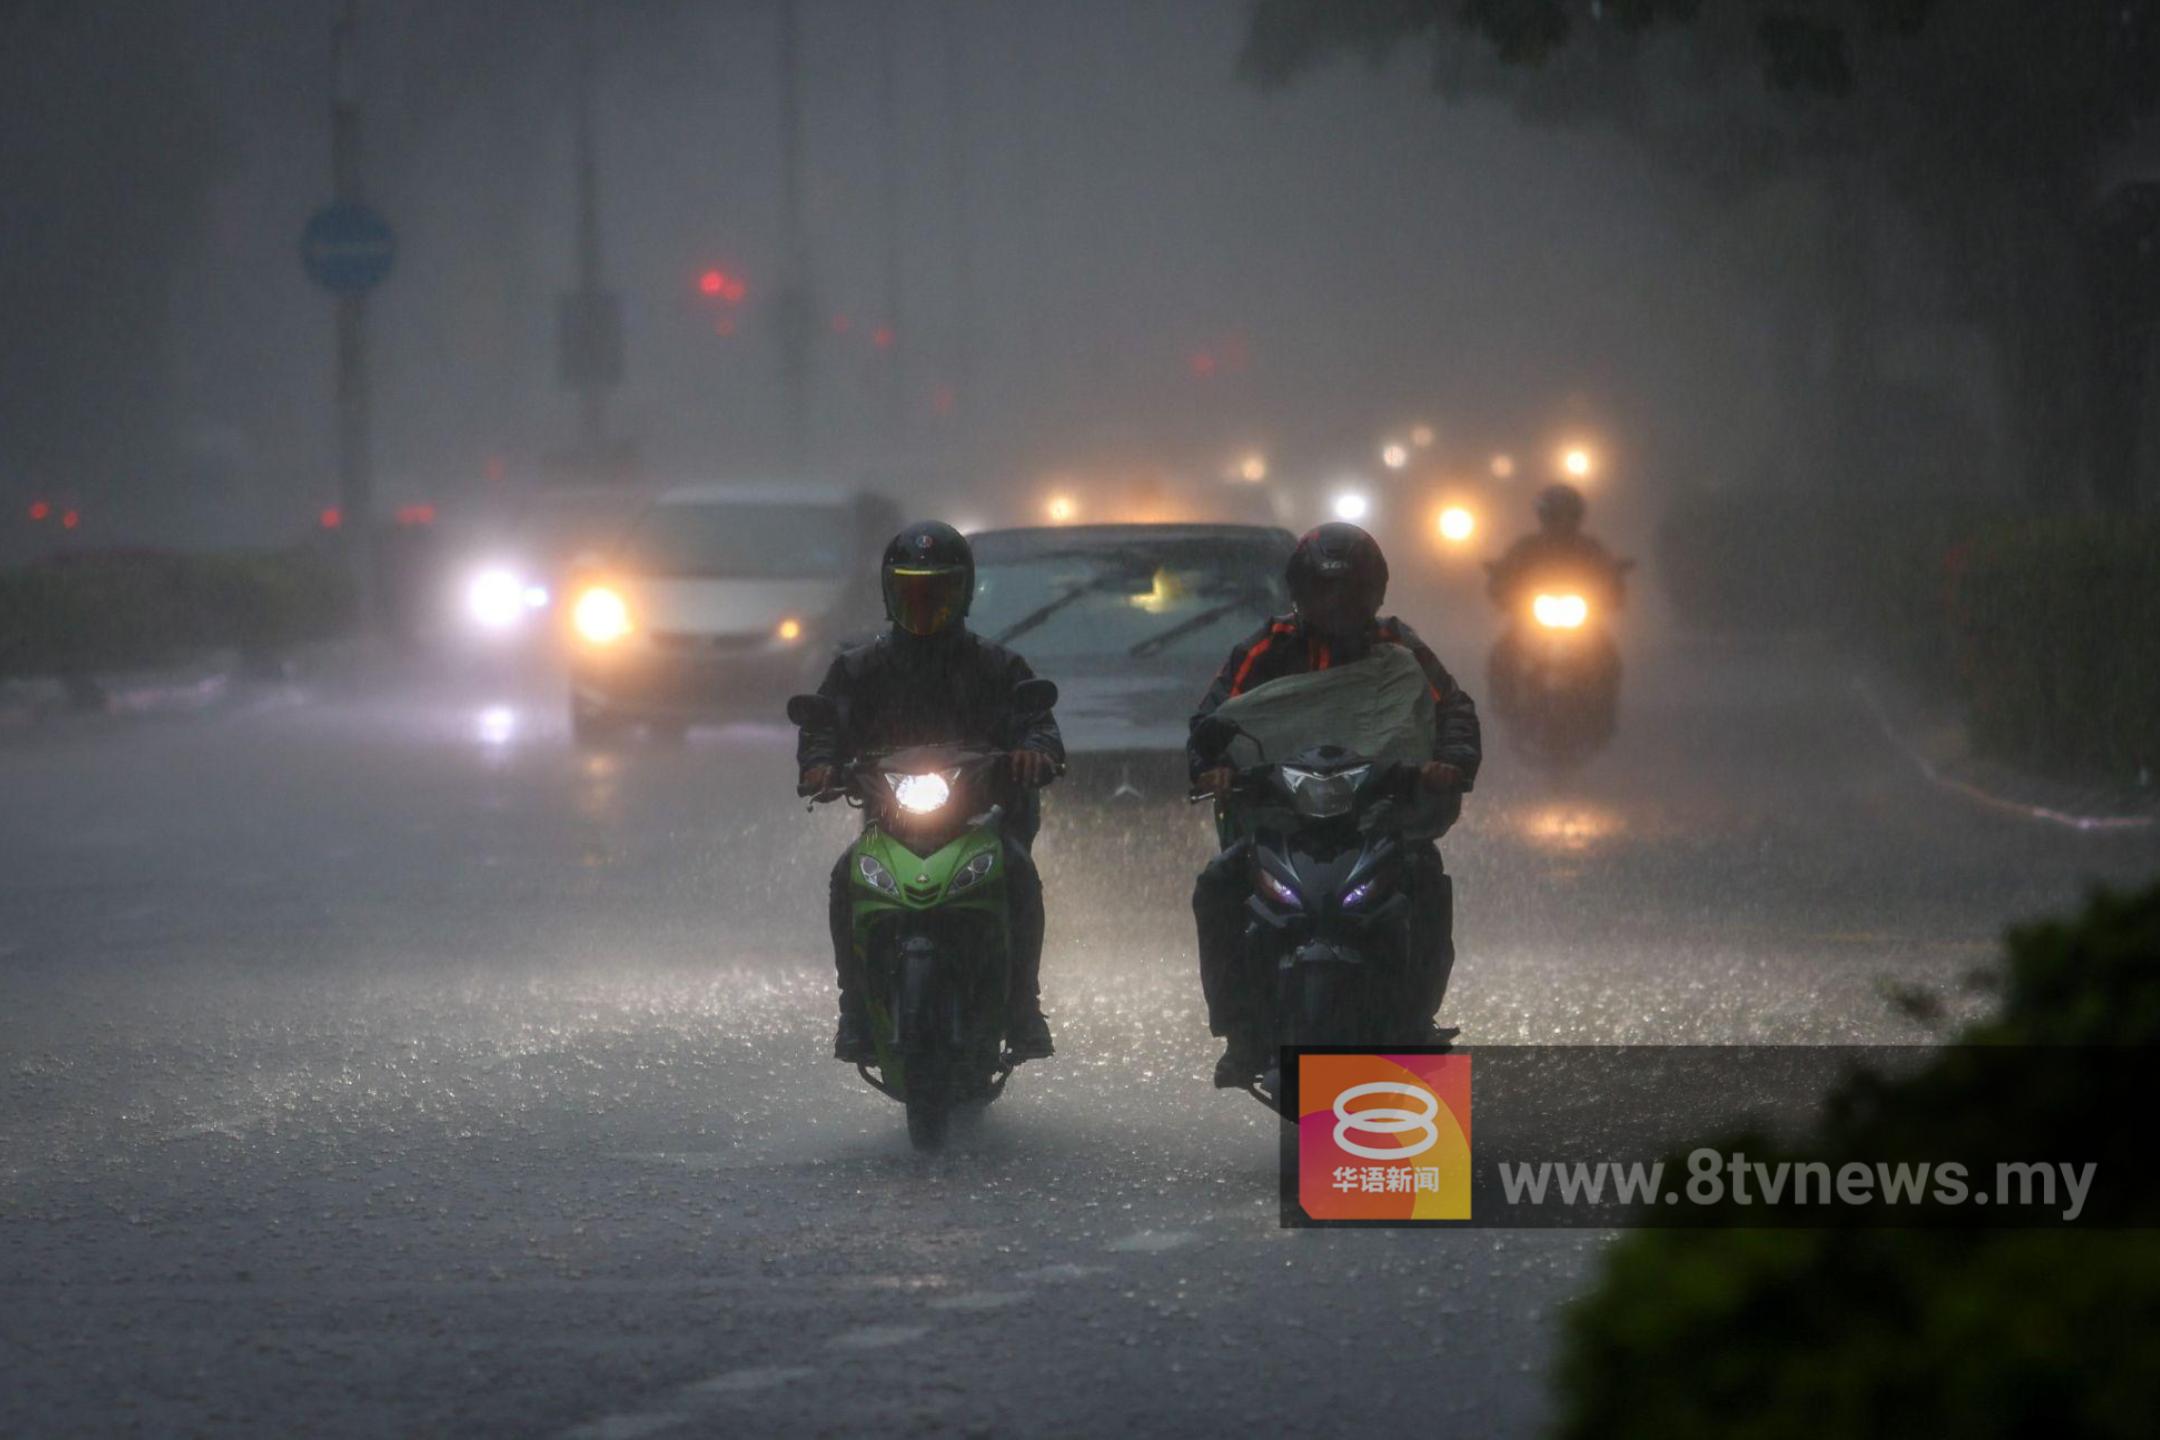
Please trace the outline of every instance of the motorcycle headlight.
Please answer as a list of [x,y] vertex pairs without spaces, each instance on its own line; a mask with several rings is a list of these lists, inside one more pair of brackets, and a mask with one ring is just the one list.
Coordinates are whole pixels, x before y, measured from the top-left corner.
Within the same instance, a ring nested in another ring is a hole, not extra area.
[[1358,766],[1326,775],[1286,766],[1281,773],[1292,795],[1293,807],[1298,814],[1315,819],[1333,818],[1348,813],[1356,790],[1370,770],[1370,766]]
[[1539,625],[1549,629],[1580,629],[1586,622],[1588,615],[1587,601],[1580,594],[1537,594],[1532,603],[1532,615]]
[[986,850],[972,858],[956,873],[948,887],[948,894],[956,894],[971,888],[989,876],[995,865],[996,851]]
[[911,814],[924,815],[934,813],[946,804],[951,795],[951,783],[945,775],[936,773],[908,775],[887,773],[886,778],[900,807]]
[[1303,902],[1297,891],[1263,868],[1259,873],[1259,882],[1262,892],[1278,903],[1294,909],[1302,909]]
[[885,894],[896,896],[900,893],[898,883],[886,867],[874,857],[866,854],[858,857],[858,872],[865,883]]

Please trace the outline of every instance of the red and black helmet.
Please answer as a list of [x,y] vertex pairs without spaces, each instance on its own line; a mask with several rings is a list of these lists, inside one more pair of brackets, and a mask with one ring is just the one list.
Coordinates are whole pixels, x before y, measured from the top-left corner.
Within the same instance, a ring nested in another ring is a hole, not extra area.
[[975,569],[971,547],[958,530],[940,521],[922,521],[905,527],[887,545],[881,563],[881,584],[887,618],[902,631],[919,636],[936,635],[960,623],[969,611],[975,586]]
[[1366,624],[1376,617],[1385,596],[1389,575],[1387,563],[1378,543],[1364,530],[1349,523],[1329,522],[1309,531],[1298,541],[1286,569],[1287,587],[1300,614],[1311,618],[1322,599],[1339,596]]

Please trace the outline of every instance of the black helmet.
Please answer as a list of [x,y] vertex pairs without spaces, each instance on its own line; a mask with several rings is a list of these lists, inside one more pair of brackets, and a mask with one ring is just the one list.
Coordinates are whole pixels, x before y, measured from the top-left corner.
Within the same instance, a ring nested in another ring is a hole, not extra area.
[[[1309,622],[1327,620],[1328,601],[1339,595],[1351,613],[1338,617],[1361,628],[1375,617],[1387,591],[1388,565],[1377,542],[1359,526],[1333,521],[1310,530],[1299,541],[1285,569],[1287,584],[1297,611]],[[1347,623],[1323,628],[1351,628]]]
[[1570,534],[1580,527],[1586,512],[1586,503],[1580,492],[1566,484],[1553,484],[1541,491],[1535,503],[1536,516],[1542,528]]
[[906,526],[887,545],[881,562],[881,581],[886,617],[901,630],[920,637],[938,634],[960,623],[969,610],[975,586],[975,570],[972,552],[966,538],[950,525],[937,521],[923,521]]

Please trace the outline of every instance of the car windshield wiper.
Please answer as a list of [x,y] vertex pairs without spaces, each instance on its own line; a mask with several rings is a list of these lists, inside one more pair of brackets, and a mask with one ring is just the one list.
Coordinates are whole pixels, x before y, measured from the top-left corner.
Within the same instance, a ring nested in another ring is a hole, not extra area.
[[1107,591],[1124,589],[1129,582],[1127,575],[1113,572],[1099,576],[1069,588],[997,633],[993,638],[996,643],[1003,644],[1037,628],[1068,607],[1089,596]]
[[1240,594],[1235,597],[1191,616],[1166,630],[1143,639],[1130,647],[1127,654],[1132,658],[1147,658],[1157,654],[1184,636],[1205,628],[1235,612],[1259,602],[1259,597],[1252,594]]

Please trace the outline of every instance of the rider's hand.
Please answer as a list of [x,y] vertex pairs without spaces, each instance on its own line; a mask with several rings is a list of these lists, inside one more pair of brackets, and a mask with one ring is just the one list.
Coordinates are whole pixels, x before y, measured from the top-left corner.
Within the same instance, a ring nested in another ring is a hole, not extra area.
[[1424,789],[1435,792],[1445,792],[1461,788],[1464,776],[1459,768],[1446,762],[1435,760],[1422,765],[1419,775],[1419,782]]
[[1218,766],[1202,772],[1195,780],[1199,789],[1218,795],[1226,794],[1233,786],[1235,779],[1235,770],[1227,766]]
[[1023,748],[1010,751],[1007,756],[1011,778],[1017,783],[1030,786],[1046,785],[1054,775],[1054,763],[1049,756],[1039,751]]
[[800,787],[803,791],[818,794],[826,793],[832,789],[835,776],[835,768],[827,764],[805,768],[802,772],[800,780]]

